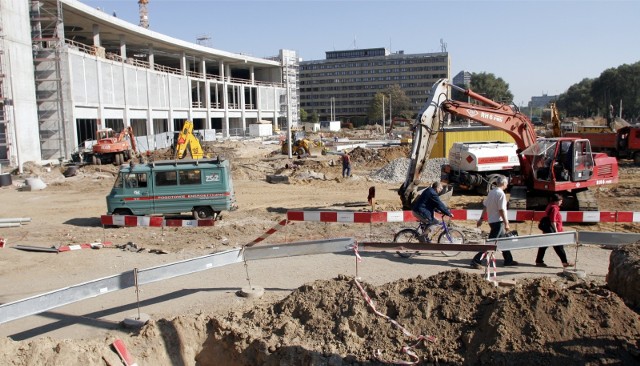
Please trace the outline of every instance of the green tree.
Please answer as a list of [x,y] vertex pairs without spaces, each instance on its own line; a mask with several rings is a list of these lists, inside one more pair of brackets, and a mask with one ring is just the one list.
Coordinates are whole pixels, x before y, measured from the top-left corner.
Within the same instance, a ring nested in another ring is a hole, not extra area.
[[308,114],[307,111],[302,108],[300,108],[299,112],[300,120],[304,122],[306,122],[308,118]]
[[558,107],[568,116],[590,117],[596,115],[604,116],[610,104],[614,105],[617,116],[620,103],[622,103],[623,113],[623,118],[630,119],[638,119],[640,115],[640,61],[630,65],[625,64],[615,68],[604,70],[599,77],[594,79],[584,79],[580,82],[569,87],[567,91],[559,96]]
[[502,78],[498,77],[491,73],[486,73],[472,73],[471,76],[470,88],[475,92],[495,101],[506,104],[511,104],[513,101],[513,95],[509,89],[509,84],[505,82]]
[[318,123],[319,121],[319,117],[317,111],[314,110],[312,113],[311,118],[311,122],[314,123]]
[[370,121],[382,121],[382,116],[383,100],[384,98],[384,110],[385,120],[389,120],[394,117],[410,118],[414,113],[411,109],[411,101],[410,99],[398,84],[393,84],[381,92],[376,93],[371,101],[367,116]]
[[562,113],[568,116],[589,117],[595,114],[597,108],[591,96],[591,90],[594,79],[585,78],[578,83],[573,85],[564,93],[558,96],[557,105],[558,109],[562,111]]

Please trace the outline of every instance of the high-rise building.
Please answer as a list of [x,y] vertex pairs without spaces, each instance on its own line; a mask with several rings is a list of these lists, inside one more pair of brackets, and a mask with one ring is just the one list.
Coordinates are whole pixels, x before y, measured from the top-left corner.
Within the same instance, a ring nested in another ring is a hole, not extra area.
[[299,70],[300,107],[310,114],[315,111],[323,121],[333,116],[337,119],[346,120],[356,117],[365,117],[376,93],[381,92],[395,84],[399,85],[410,99],[412,108],[417,113],[424,103],[431,88],[438,79],[450,77],[450,58],[448,52],[413,54],[405,54],[403,50],[392,54],[385,48],[371,48],[340,51],[327,51],[325,60],[300,61]]

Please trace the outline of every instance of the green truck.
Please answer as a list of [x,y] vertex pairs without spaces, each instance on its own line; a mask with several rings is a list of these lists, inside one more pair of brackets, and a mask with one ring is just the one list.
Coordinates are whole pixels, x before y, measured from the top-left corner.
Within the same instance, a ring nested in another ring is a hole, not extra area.
[[135,164],[123,165],[120,169],[113,187],[106,199],[107,205],[107,215],[136,215],[179,214],[190,212],[195,219],[216,219],[222,211],[232,211],[238,208],[234,193],[229,161],[218,158],[214,159],[206,159],[194,160],[188,159],[159,161],[142,164]]

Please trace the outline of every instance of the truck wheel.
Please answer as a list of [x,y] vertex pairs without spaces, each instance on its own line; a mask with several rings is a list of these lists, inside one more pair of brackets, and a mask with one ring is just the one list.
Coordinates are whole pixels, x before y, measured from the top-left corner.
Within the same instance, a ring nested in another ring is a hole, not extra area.
[[132,215],[132,213],[130,209],[120,208],[114,210],[113,215]]
[[118,153],[114,154],[113,155],[113,161],[114,165],[118,166],[121,165],[120,154]]
[[306,154],[306,150],[304,148],[300,147],[299,149],[298,147],[297,154],[299,156],[304,156]]
[[101,162],[101,158],[96,155],[93,155],[92,160],[94,165],[101,165],[102,161]]
[[193,210],[193,215],[194,219],[198,220],[209,219],[213,218],[214,213],[211,207],[205,206],[201,206],[199,207],[195,207]]
[[635,153],[633,157],[634,163],[636,165],[640,165],[640,151],[638,151],[636,152]]

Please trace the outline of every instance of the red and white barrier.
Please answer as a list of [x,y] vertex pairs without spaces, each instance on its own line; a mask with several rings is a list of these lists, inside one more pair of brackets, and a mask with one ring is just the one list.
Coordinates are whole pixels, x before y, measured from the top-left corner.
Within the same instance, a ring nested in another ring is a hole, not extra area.
[[[372,223],[413,222],[417,220],[411,211],[356,212],[354,211],[287,211],[287,219],[291,221],[324,222],[363,223]],[[561,211],[563,222],[574,223],[605,222],[613,223],[614,222],[625,223],[640,222],[640,212],[600,211]],[[520,210],[508,210],[507,214],[509,219],[515,221],[537,221],[545,215],[544,211]],[[455,210],[451,210],[454,216],[453,220],[477,220],[481,217],[482,210]]]
[[61,246],[57,248],[58,252],[64,252],[77,250],[86,249],[100,248],[104,246],[109,246],[113,244],[110,242],[95,242],[97,243],[81,244],[74,244],[63,246]]
[[159,216],[143,216],[121,215],[101,215],[101,225],[134,227],[138,226],[161,227],[191,227],[214,226],[215,220],[211,219],[201,220],[165,219]]

